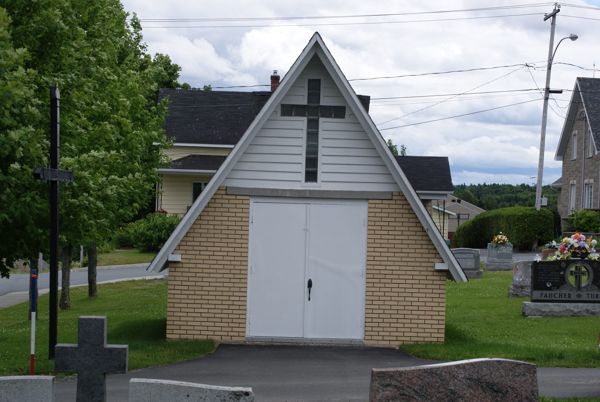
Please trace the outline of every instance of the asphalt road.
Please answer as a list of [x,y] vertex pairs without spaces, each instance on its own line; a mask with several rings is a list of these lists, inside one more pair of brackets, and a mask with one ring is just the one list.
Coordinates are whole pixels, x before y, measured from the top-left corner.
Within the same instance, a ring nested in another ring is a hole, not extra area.
[[[145,263],[141,264],[120,265],[104,267],[98,267],[97,272],[97,283],[114,282],[137,278],[145,278],[160,277],[164,276],[165,272],[159,273],[149,272],[145,271],[149,264]],[[0,308],[9,306],[27,300],[29,285],[29,275],[25,274],[14,274],[7,278],[0,278]],[[87,285],[87,267],[80,269],[72,269],[71,274],[70,283],[72,287],[84,285]],[[41,273],[38,279],[38,291],[42,294],[48,290],[49,284],[49,273]],[[61,274],[59,270],[59,288],[61,281]]]
[[[402,367],[433,363],[415,358],[393,349],[352,347],[221,345],[216,352],[203,358],[171,365],[138,370],[125,374],[108,376],[107,387],[107,401],[127,401],[129,378],[147,378],[175,380],[215,385],[252,387],[257,401],[368,401],[371,368]],[[600,369],[570,369],[542,368],[537,370],[540,394],[544,396],[562,397],[573,396],[585,397],[600,396]],[[55,380],[55,397],[57,401],[75,401],[76,382],[74,377]]]

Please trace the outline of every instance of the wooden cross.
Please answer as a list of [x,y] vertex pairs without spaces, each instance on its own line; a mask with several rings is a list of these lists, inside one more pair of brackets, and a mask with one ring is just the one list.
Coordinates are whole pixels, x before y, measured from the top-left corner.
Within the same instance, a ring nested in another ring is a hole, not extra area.
[[319,118],[345,118],[345,106],[335,106],[321,105],[320,101],[321,95],[321,79],[308,79],[307,98],[307,105],[293,104],[281,104],[281,116],[290,116],[307,117],[307,123],[306,147],[305,158],[305,182],[318,182],[318,168]]
[[106,373],[127,373],[128,345],[106,345],[106,317],[88,316],[83,316],[79,319],[78,334],[78,344],[56,344],[55,370],[61,372],[76,372],[78,376],[77,383],[77,402],[106,402]]

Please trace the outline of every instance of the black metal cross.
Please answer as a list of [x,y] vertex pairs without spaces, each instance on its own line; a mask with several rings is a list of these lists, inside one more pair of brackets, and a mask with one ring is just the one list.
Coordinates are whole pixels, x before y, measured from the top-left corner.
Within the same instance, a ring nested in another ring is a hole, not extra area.
[[583,267],[579,265],[576,265],[569,273],[571,276],[575,278],[575,285],[577,289],[577,290],[581,290],[582,286],[582,279],[587,279],[589,274],[587,268]]
[[49,306],[49,358],[53,360],[57,338],[57,304],[58,282],[58,251],[59,229],[59,182],[68,182],[73,181],[73,173],[68,171],[59,170],[60,126],[60,93],[58,87],[51,85],[50,90],[51,109],[50,114],[50,168],[37,167],[32,174],[38,179],[48,181],[50,184],[49,202],[50,206],[50,261]]
[[319,129],[319,118],[345,118],[346,106],[335,106],[321,105],[320,101],[321,95],[321,79],[308,79],[307,98],[307,105],[291,104],[281,104],[281,116],[290,116],[307,117],[307,130],[306,141],[305,164],[305,182],[318,182],[318,159]]
[[72,344],[56,344],[55,370],[61,372],[65,371],[77,373],[77,402],[106,402],[106,373],[127,373],[128,345],[106,345],[106,317],[88,316],[83,316],[79,319],[78,334],[78,345]]

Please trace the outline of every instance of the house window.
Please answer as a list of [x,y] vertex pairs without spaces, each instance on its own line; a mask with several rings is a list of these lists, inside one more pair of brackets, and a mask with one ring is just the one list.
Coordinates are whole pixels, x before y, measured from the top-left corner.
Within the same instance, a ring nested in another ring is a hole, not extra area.
[[572,155],[571,159],[574,160],[577,158],[577,130],[574,130],[572,136]]
[[583,208],[586,209],[590,209],[592,208],[593,198],[593,181],[587,179],[584,185],[583,204]]
[[208,184],[205,182],[194,182],[192,186],[192,202],[196,200],[198,196],[199,196],[206,186]]
[[575,211],[576,191],[576,184],[575,180],[570,182],[569,195],[569,214],[570,214]]
[[591,130],[588,127],[587,133],[587,137],[588,141],[587,146],[587,157],[591,157],[594,155],[595,151],[595,145]]
[[306,143],[305,168],[305,182],[317,182],[318,178],[318,159],[319,137],[319,111],[321,84],[321,79],[308,79],[308,90],[307,103],[308,103]]

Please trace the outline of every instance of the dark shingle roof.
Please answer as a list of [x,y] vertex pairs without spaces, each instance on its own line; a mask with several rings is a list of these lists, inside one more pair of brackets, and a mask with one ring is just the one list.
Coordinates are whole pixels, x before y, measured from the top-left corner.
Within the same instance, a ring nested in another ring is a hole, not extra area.
[[242,92],[189,90],[177,89],[159,89],[159,99],[169,98],[169,109],[165,124],[166,134],[176,143],[214,144],[235,145],[267,101],[272,92]]
[[173,160],[168,167],[170,169],[193,170],[218,170],[218,169],[226,158],[226,156],[200,155],[190,155],[179,159]]
[[577,82],[590,125],[590,128],[593,134],[595,143],[597,148],[600,148],[600,79],[578,77]]
[[402,170],[415,190],[416,192],[439,191],[453,192],[453,187],[449,165],[449,161],[447,157],[424,156],[396,156],[396,159]]
[[[168,137],[172,139],[175,143],[225,145],[235,145],[267,101],[272,92],[205,91],[197,89],[160,89],[159,96],[161,100],[168,97],[169,101],[169,108],[165,123],[165,130]],[[370,96],[358,95],[359,100],[368,113],[370,101]]]
[[583,104],[597,150],[600,149],[600,79],[592,78],[577,77],[576,81],[561,135],[555,156],[555,160],[563,160],[569,139],[571,138],[572,132],[581,104]]

